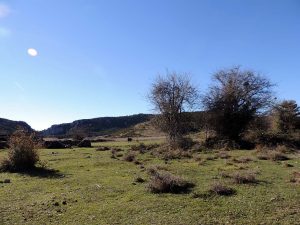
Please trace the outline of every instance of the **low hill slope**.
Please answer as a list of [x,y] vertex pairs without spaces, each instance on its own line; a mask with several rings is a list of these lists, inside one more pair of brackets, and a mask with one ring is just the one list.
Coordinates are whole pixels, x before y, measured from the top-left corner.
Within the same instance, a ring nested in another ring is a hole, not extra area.
[[14,121],[6,119],[0,118],[0,136],[7,136],[12,134],[12,133],[18,129],[20,129],[32,132],[33,130],[26,122],[20,121]]
[[139,114],[135,115],[116,117],[103,117],[91,119],[87,119],[79,120],[69,123],[54,125],[47,129],[42,131],[41,135],[48,137],[54,136],[57,137],[63,137],[76,135],[89,136],[105,135],[110,134],[116,131],[116,130],[128,128],[140,123],[148,121],[154,116],[150,114]]

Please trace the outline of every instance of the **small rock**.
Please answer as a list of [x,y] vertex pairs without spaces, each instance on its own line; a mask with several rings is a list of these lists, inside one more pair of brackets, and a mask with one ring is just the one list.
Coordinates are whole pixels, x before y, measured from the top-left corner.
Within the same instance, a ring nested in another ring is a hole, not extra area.
[[67,204],[66,200],[62,202],[63,205],[67,205]]

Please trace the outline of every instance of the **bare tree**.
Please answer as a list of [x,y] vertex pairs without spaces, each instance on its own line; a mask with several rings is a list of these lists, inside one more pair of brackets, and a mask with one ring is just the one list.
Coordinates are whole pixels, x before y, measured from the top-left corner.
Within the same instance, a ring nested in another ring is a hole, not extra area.
[[159,114],[156,118],[156,124],[160,130],[166,133],[168,140],[172,147],[176,147],[178,143],[182,140],[182,137],[186,130],[188,122],[188,114],[184,112],[190,111],[195,108],[198,99],[198,92],[197,88],[193,86],[191,82],[188,74],[184,73],[180,74],[175,72],[171,73],[167,73],[167,75],[163,77],[159,75],[156,80],[152,85],[151,90],[149,96],[150,102],[154,105],[155,109]]
[[284,101],[283,101],[279,104],[275,106],[275,118],[278,130],[284,133],[288,133],[295,130],[298,118],[299,118],[300,114],[300,109],[295,100],[286,100]]
[[213,115],[209,122],[212,127],[220,137],[234,140],[238,140],[249,124],[255,117],[255,116],[264,112],[272,105],[273,101],[272,88],[273,84],[266,78],[250,70],[242,70],[238,67],[219,71],[213,75],[214,84],[210,88],[207,94],[203,98],[203,103],[207,111]]

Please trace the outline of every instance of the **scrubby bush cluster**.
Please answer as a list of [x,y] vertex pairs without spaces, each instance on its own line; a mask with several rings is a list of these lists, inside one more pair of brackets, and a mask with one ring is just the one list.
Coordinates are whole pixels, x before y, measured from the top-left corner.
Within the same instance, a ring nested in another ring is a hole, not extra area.
[[221,183],[214,183],[211,187],[209,191],[211,193],[217,195],[229,196],[234,194],[237,192],[232,188],[227,186]]
[[176,176],[166,171],[161,171],[153,169],[149,171],[150,175],[150,181],[148,185],[149,190],[153,193],[184,193],[189,192],[191,188],[195,186],[192,182],[187,181],[184,179],[178,176]]
[[24,131],[17,131],[10,137],[9,144],[10,148],[9,149],[7,158],[2,159],[1,163],[0,168],[3,171],[21,171],[31,169],[35,167],[35,166],[39,160],[39,155],[37,150],[35,147],[36,145],[33,134],[29,134]]
[[[220,70],[215,73],[212,78],[213,82],[207,93],[200,96],[198,90],[184,74],[172,73],[168,73],[166,77],[159,77],[152,86],[150,93],[150,100],[159,114],[155,118],[156,124],[162,131],[166,133],[171,149],[174,150],[185,147],[190,148],[188,144],[182,144],[185,134],[193,129],[198,128],[205,132],[205,146],[210,148],[239,149],[253,149],[256,145],[261,144],[273,147],[280,145],[286,145],[296,148],[300,148],[300,135],[293,135],[299,129],[300,111],[296,101],[287,101],[277,102],[273,92],[273,85],[269,79],[262,75],[252,70],[243,70],[239,67],[233,68]],[[190,113],[185,113],[199,107],[201,101],[205,111],[197,117]]]

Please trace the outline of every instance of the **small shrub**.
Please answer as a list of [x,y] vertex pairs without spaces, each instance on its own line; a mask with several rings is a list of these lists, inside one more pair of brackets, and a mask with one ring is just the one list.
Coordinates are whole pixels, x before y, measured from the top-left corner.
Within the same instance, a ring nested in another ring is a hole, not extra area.
[[191,138],[186,137],[181,139],[180,138],[180,142],[179,140],[177,144],[179,145],[177,147],[184,150],[190,149],[195,143],[194,142]]
[[111,158],[113,159],[117,159],[117,155],[116,157],[117,154],[117,151],[114,149],[112,149],[111,152]]
[[12,166],[10,160],[7,158],[2,158],[0,162],[0,172],[6,172],[11,170],[12,168]]
[[196,192],[192,194],[192,198],[195,198],[208,199],[212,197],[212,194],[207,192],[202,193],[198,193]]
[[269,158],[269,156],[265,153],[259,153],[258,155],[257,153],[257,158],[260,160],[268,160]]
[[168,172],[164,171],[157,171],[151,175],[150,181],[148,185],[150,192],[155,193],[185,193],[189,192],[191,188],[195,186],[193,183],[189,182],[178,176],[176,176]]
[[288,163],[284,163],[284,166],[287,167],[294,167],[294,165]]
[[220,151],[217,155],[217,157],[221,158],[222,159],[227,159],[231,157],[228,153],[224,151]]
[[290,180],[290,182],[295,183],[300,183],[300,172],[296,171],[295,172],[294,171]]
[[39,156],[38,152],[35,148],[34,136],[26,133],[27,132],[21,131],[16,131],[11,137],[9,141],[9,145],[10,147],[8,151],[8,157],[2,160],[0,167],[1,172],[2,171],[19,171],[26,170],[34,168],[36,164],[39,160]]
[[101,146],[97,148],[96,151],[106,151],[110,150],[110,148],[105,146]]
[[169,149],[162,153],[162,158],[165,160],[177,159],[186,158],[190,158],[192,157],[192,153],[190,151],[180,150],[182,149],[177,149],[173,150]]
[[289,150],[285,145],[278,145],[275,149],[276,151],[282,153],[283,154],[287,154],[291,152],[290,148]]
[[227,172],[223,171],[222,171],[218,174],[223,178],[230,178],[231,177]]
[[168,168],[166,166],[162,165],[151,165],[151,166],[147,168],[147,173],[150,175],[156,174],[158,170],[168,171]]
[[147,152],[147,148],[145,144],[143,143],[138,144],[140,145],[132,145],[131,148],[132,151],[140,151],[138,152],[143,153]]
[[232,188],[228,187],[220,183],[214,183],[211,187],[209,191],[212,194],[225,196],[229,196],[234,194],[237,192]]
[[123,160],[128,162],[132,162],[136,161],[136,157],[135,153],[131,152],[128,152],[125,156],[124,154]]
[[240,184],[253,184],[258,183],[258,182],[254,173],[248,172],[241,173],[237,172],[239,173],[235,173],[232,177],[235,183]]
[[142,154],[146,153],[147,152],[151,151],[151,150],[156,148],[160,146],[157,144],[152,144],[146,145],[143,143],[138,144],[140,145],[132,145],[131,148],[132,151],[137,151]]
[[205,159],[201,159],[198,164],[200,166],[204,166],[206,164],[206,160]]
[[253,158],[252,158],[245,156],[241,156],[243,157],[235,158],[234,157],[233,162],[238,163],[247,163],[253,161]]
[[197,155],[193,155],[193,159],[197,162],[200,162],[202,160],[201,156]]
[[280,152],[276,151],[270,151],[269,155],[269,159],[273,161],[282,161],[290,159],[284,154]]

